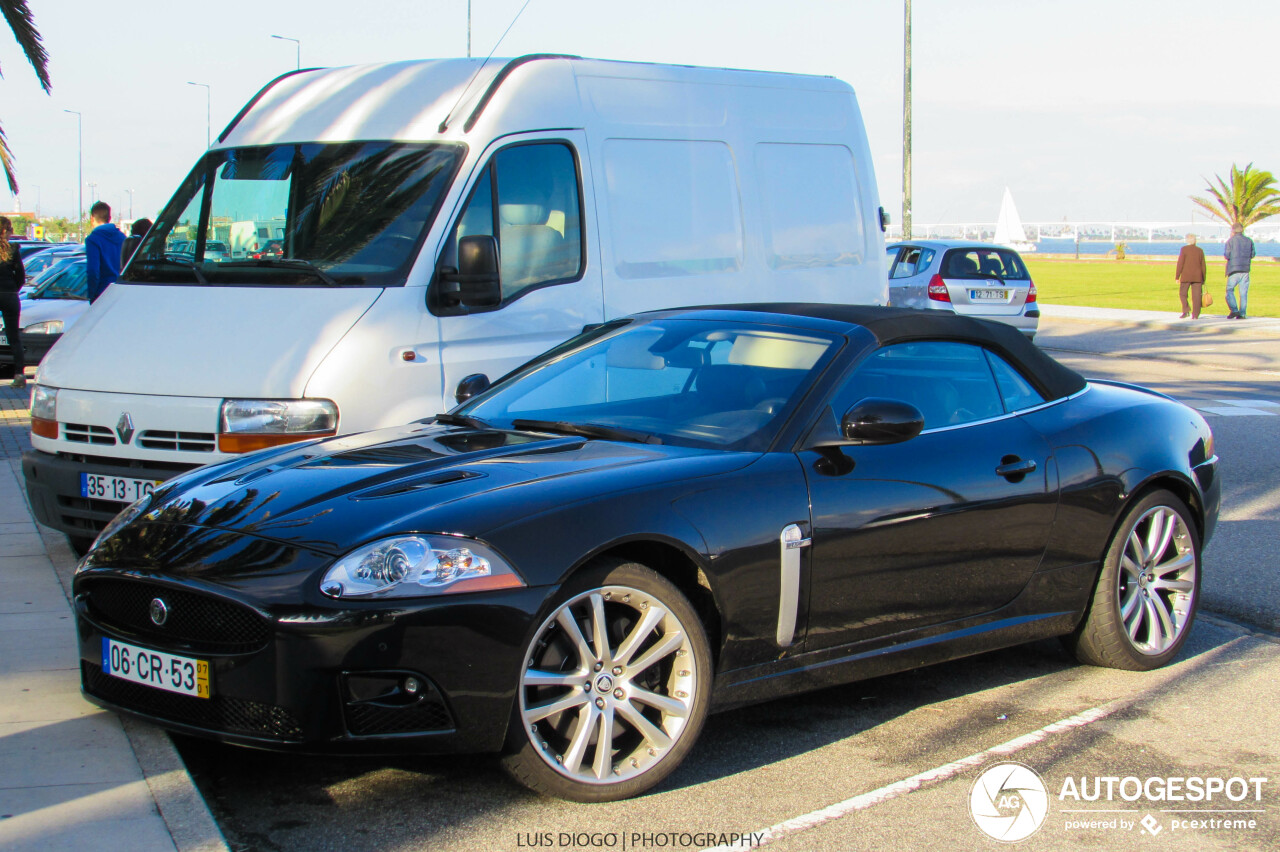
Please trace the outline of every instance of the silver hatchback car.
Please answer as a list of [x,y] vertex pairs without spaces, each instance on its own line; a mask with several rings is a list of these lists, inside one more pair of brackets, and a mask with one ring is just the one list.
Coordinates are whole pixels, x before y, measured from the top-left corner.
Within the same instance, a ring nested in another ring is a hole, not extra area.
[[1003,246],[960,240],[913,240],[889,245],[886,250],[891,305],[926,310],[941,310],[1003,322],[1018,329],[1030,339],[1035,337],[1040,316],[1035,286],[1019,254],[1014,250]]

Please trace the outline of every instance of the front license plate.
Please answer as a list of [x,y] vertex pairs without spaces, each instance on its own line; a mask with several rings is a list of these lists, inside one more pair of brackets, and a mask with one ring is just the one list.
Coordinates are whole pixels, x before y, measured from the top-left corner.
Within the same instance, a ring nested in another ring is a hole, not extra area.
[[970,290],[970,297],[971,301],[1006,301],[1010,292],[1006,289],[983,289],[981,290]]
[[160,484],[162,480],[139,479],[92,474],[81,472],[81,497],[131,503],[153,492],[154,488]]
[[8,345],[7,337],[4,333],[0,333],[0,346]]
[[103,637],[102,642],[102,668],[105,673],[115,677],[171,692],[202,698],[210,698],[209,662],[140,647]]

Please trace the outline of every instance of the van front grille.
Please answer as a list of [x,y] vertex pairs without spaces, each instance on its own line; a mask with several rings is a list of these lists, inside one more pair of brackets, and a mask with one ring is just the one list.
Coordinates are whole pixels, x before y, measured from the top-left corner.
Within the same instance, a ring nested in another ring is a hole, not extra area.
[[148,430],[142,432],[138,440],[138,445],[146,449],[188,452],[213,452],[216,446],[215,436],[211,433],[182,432],[159,430]]
[[72,442],[111,446],[117,443],[116,437],[109,428],[95,425],[85,424],[63,423],[63,439]]

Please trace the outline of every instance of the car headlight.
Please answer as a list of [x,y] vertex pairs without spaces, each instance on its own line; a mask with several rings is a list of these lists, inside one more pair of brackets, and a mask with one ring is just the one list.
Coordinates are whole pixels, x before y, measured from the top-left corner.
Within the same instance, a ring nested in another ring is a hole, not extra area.
[[144,514],[149,508],[153,499],[153,494],[147,494],[118,513],[96,537],[90,549],[95,549],[101,543]]
[[296,399],[280,400],[227,399],[223,401],[220,414],[219,450],[228,453],[244,453],[298,441],[336,435],[338,423],[338,407],[329,400]]
[[32,388],[30,409],[31,417],[31,428],[33,435],[54,439],[58,438],[58,426],[56,416],[57,388],[43,385],[36,383]]
[[62,334],[64,330],[64,320],[51,320],[33,324],[22,328],[23,333],[34,334]]
[[509,565],[491,549],[475,540],[449,536],[403,535],[370,543],[344,556],[325,573],[320,584],[321,592],[332,598],[354,598],[413,597],[523,587],[524,583]]

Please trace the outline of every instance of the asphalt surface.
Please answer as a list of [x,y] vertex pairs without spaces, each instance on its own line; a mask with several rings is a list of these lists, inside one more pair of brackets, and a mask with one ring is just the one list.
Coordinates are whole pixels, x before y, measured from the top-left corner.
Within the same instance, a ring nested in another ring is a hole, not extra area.
[[[1203,410],[1215,431],[1224,483],[1224,507],[1216,536],[1205,551],[1203,609],[1178,662],[1158,672],[1137,674],[1077,665],[1056,642],[1044,642],[715,715],[684,765],[653,793],[627,802],[588,806],[536,797],[507,780],[492,757],[348,759],[286,756],[179,739],[180,750],[234,850],[345,850],[702,849],[739,834],[778,850],[984,849],[1009,848],[980,831],[969,801],[984,772],[1014,760],[1032,768],[1043,781],[1046,815],[1038,831],[1018,845],[1026,849],[1280,849],[1280,647],[1275,636],[1280,620],[1276,543],[1280,541],[1280,340],[1274,333],[1185,331],[1175,326],[1116,326],[1046,321],[1038,343],[1086,375],[1148,384]],[[1108,776],[1180,791],[1188,778],[1219,779],[1229,790],[1257,790],[1236,800],[1220,792],[1211,801],[1116,795],[1091,801],[1069,794]],[[1005,826],[1022,812],[1003,802]]]

